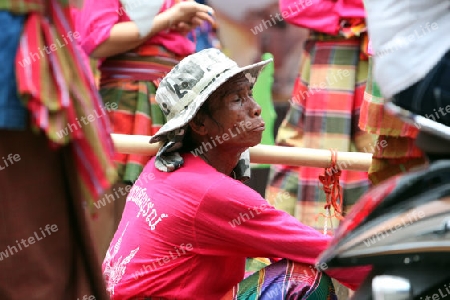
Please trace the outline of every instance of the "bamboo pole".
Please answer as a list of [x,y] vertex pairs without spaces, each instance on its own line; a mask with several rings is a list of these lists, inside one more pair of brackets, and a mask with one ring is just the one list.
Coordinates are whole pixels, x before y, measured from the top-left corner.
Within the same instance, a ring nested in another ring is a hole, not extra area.
[[[321,168],[330,167],[331,159],[331,151],[327,150],[305,148],[264,145],[260,144],[250,148],[250,158],[252,163],[265,164],[279,164],[295,166],[305,166]],[[130,154],[138,154],[152,156],[156,154],[160,144],[149,144],[150,136],[135,135],[111,134],[116,149],[119,153]],[[337,157],[337,168],[344,170],[350,170],[367,172],[372,162],[372,156],[370,153],[352,152],[338,152]]]

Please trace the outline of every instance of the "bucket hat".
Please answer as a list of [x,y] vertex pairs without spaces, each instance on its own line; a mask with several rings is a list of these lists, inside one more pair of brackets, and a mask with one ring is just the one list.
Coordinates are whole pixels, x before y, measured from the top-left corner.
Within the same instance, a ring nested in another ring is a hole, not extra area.
[[[235,75],[242,73],[251,83],[255,83],[263,67],[272,61],[272,59],[266,60],[240,68],[237,63],[229,58],[218,49],[211,48],[200,51],[185,58],[170,71],[161,81],[158,87],[155,98],[166,118],[166,122],[150,139],[150,143],[163,142],[156,156],[155,165],[161,171],[169,172],[178,168],[183,164],[183,160],[176,150],[182,147],[182,141],[188,124],[194,117],[200,108],[213,92]],[[239,174],[237,179],[244,179],[249,176],[249,155],[248,150],[241,155],[240,165],[236,166],[235,174]]]
[[214,48],[200,51],[185,58],[168,73],[161,81],[156,92],[156,100],[165,115],[167,121],[150,140],[150,143],[158,142],[164,140],[165,136],[172,131],[182,127],[188,123],[195,115],[202,105],[215,90],[236,74],[243,73],[250,82],[254,83],[263,67],[272,60],[267,60],[243,67],[239,67],[236,62],[232,60],[219,50]]

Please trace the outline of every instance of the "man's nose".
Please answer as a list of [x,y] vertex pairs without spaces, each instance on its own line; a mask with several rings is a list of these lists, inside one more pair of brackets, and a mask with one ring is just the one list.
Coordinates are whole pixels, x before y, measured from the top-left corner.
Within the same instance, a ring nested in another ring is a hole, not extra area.
[[261,110],[262,110],[260,105],[257,103],[253,97],[251,97],[251,102],[250,100],[251,106],[252,115],[256,116],[260,116],[261,114]]

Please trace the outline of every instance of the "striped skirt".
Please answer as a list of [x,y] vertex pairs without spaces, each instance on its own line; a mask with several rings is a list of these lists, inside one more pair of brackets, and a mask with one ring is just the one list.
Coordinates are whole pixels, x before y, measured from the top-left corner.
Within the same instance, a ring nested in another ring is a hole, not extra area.
[[425,157],[421,150],[415,144],[415,138],[418,132],[417,128],[407,125],[399,119],[385,112],[384,107],[385,100],[381,95],[379,88],[372,78],[372,58],[369,58],[369,70],[367,83],[363,102],[361,108],[361,115],[359,125],[362,130],[378,135],[374,152],[371,166],[369,170],[369,178],[373,184],[377,184],[384,180],[396,175],[402,172],[406,172],[413,168],[424,164],[426,161]]
[[280,261],[266,266],[255,272],[246,278],[226,294],[221,300],[241,300],[286,299],[333,300],[337,300],[335,293],[333,284],[330,277],[324,273],[317,271],[313,266],[297,263],[284,259]]
[[[320,34],[315,34],[306,41],[298,78],[295,83],[289,111],[278,131],[277,140],[277,145],[323,149],[334,149],[339,151],[373,152],[374,136],[358,129],[359,113],[364,94],[368,68],[368,61],[360,59],[362,38],[355,37],[347,39],[340,37],[333,37]],[[305,224],[317,229],[322,228],[330,221],[324,217],[326,197],[320,185],[319,176],[323,174],[324,170],[319,168],[303,167],[296,167],[281,165],[272,166],[268,186],[266,190],[266,199],[276,207],[289,213]],[[344,171],[340,177],[343,192],[344,206],[344,212],[350,208],[369,187],[367,172]]]
[[[106,60],[101,66],[100,91],[104,104],[118,109],[108,111],[114,133],[132,135],[154,135],[166,121],[164,115],[155,100],[156,91],[160,81],[182,58],[173,54],[161,46],[146,46],[139,47],[136,52],[123,54]],[[118,165],[119,176],[124,183],[131,184],[136,181],[150,157],[140,155],[115,153],[115,161]]]

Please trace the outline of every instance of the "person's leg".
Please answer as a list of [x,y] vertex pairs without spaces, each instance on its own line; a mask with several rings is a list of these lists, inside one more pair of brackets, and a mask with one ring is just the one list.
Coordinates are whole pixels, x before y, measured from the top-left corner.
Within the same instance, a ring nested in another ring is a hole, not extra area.
[[[107,299],[101,271],[88,229],[86,211],[83,207],[77,182],[71,149],[66,147],[55,151],[50,149],[47,138],[42,135],[35,134],[30,131],[9,131],[1,130],[0,135],[0,155],[2,163],[0,173],[0,263],[1,267],[0,278],[0,299],[14,300],[19,299],[74,299],[93,296],[97,299]],[[16,158],[13,163],[5,164],[3,159],[12,156]]]
[[251,275],[242,281],[229,292],[222,300],[228,300],[235,299],[239,300],[262,299],[298,299],[321,300],[337,300],[333,284],[330,277],[324,273],[317,271],[314,266],[297,263],[284,259],[280,261],[272,264]]

